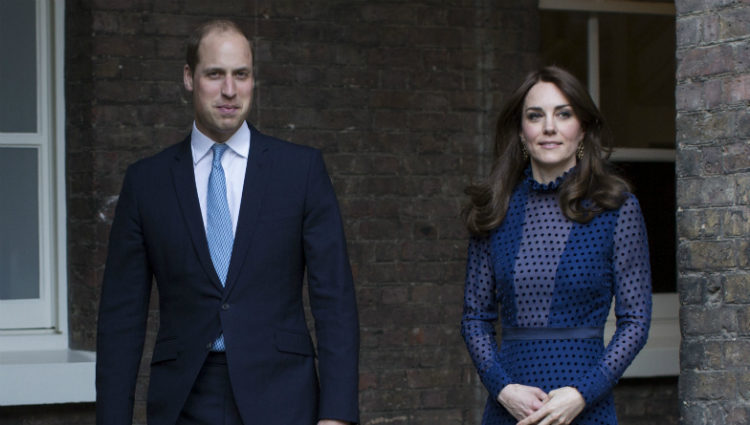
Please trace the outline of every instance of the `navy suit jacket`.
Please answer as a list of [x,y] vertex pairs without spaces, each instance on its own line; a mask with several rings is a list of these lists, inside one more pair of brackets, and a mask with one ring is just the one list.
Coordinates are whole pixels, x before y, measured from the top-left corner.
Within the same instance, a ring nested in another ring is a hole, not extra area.
[[[358,358],[359,334],[355,295],[338,204],[320,152],[261,134],[251,126],[251,143],[235,239],[226,285],[222,286],[211,261],[197,195],[189,137],[156,155],[133,164],[127,170],[111,230],[99,310],[96,375],[98,424],[131,424],[135,387],[144,343],[152,281],[158,285],[159,327],[150,367],[147,412],[149,425],[174,425],[214,340],[223,331],[229,372],[237,404],[245,424],[314,424],[319,417],[358,422]],[[305,321],[302,285],[306,274],[317,342],[315,350]]]

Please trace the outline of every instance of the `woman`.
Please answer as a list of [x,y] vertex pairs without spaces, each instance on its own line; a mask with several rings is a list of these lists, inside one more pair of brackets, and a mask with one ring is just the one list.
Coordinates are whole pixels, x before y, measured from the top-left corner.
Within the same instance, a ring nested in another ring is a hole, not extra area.
[[[471,200],[463,212],[471,237],[468,254],[462,333],[476,368],[489,393],[482,424],[617,424],[611,389],[646,341],[651,313],[650,269],[645,226],[638,203],[625,181],[613,173],[605,157],[604,143],[609,143],[602,116],[581,83],[561,68],[547,67],[531,73],[510,98],[499,118],[496,138],[494,165],[487,181],[466,188]],[[611,342],[604,348],[602,331],[614,296],[617,328]],[[498,303],[501,307],[502,344],[496,343],[494,325],[498,318]]]

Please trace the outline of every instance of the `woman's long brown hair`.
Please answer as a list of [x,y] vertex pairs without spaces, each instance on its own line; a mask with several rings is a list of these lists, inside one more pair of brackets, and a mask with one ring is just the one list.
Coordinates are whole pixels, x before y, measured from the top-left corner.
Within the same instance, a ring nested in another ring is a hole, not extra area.
[[577,165],[566,178],[559,188],[558,199],[561,210],[568,219],[585,224],[602,211],[619,208],[625,200],[626,192],[630,190],[628,183],[614,172],[608,160],[611,149],[611,135],[600,112],[584,87],[571,73],[554,66],[548,66],[532,72],[506,102],[498,119],[495,142],[493,166],[487,180],[468,186],[464,192],[471,198],[463,210],[463,216],[468,229],[473,235],[482,236],[500,225],[504,219],[513,190],[522,178],[527,162],[522,152],[520,139],[523,105],[528,91],[538,82],[554,83],[568,100],[585,133],[583,140],[583,158],[578,160]]

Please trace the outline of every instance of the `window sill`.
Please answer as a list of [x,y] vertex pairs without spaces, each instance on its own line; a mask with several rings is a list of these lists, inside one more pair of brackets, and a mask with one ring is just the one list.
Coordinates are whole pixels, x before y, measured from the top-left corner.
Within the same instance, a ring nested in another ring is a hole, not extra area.
[[95,353],[65,349],[59,350],[13,351],[0,351],[0,382],[13,383],[9,385],[0,385],[0,406],[25,405],[36,405],[58,403],[95,402]]

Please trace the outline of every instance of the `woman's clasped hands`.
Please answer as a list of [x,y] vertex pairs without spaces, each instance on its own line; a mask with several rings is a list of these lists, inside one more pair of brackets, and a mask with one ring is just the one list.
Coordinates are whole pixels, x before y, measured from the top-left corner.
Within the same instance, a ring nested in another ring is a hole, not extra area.
[[498,396],[497,400],[512,416],[519,420],[518,425],[569,425],[585,406],[585,401],[577,389],[570,387],[563,387],[546,393],[539,388],[518,384],[510,384],[505,386]]

